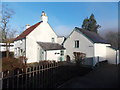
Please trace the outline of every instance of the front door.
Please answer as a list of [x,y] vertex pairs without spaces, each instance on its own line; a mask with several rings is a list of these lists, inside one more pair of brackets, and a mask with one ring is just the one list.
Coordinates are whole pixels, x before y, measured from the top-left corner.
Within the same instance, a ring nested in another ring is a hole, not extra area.
[[64,50],[61,50],[60,53],[60,61],[64,61]]
[[42,49],[40,49],[40,60],[44,60],[44,50]]

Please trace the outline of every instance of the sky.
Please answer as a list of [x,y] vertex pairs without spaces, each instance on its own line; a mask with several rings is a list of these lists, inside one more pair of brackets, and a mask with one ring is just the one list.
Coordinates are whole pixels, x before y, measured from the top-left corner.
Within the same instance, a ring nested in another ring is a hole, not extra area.
[[48,22],[53,29],[58,35],[62,36],[66,36],[70,34],[70,33],[74,28],[75,27],[81,27],[82,23],[85,18],[90,16],[93,13],[98,24],[102,26],[101,27],[99,30],[99,33],[104,34],[104,32],[109,32],[107,31],[113,30],[117,31],[118,27],[118,3],[116,2],[4,2],[1,4],[7,4],[9,8],[13,9],[13,10],[15,13],[11,19],[10,23],[11,27],[17,28],[18,32],[21,33],[24,29],[25,25],[28,24],[33,25],[40,21],[40,17],[43,10],[44,11],[46,12],[49,19]]
[[2,0],[0,1],[9,2],[118,2],[120,0],[28,0],[30,1],[26,0]]

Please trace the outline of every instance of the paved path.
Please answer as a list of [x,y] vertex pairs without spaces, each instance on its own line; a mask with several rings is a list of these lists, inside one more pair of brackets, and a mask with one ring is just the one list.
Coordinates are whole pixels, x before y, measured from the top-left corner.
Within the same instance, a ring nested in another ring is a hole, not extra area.
[[106,64],[101,66],[100,67],[95,69],[86,75],[82,77],[79,77],[72,79],[65,83],[61,86],[58,88],[117,88],[118,86],[118,67],[114,66],[116,65],[110,65]]

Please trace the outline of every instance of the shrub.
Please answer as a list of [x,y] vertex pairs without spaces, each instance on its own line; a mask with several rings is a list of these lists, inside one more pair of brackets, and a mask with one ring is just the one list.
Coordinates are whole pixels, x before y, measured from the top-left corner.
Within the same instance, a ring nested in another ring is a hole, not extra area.
[[29,63],[28,62],[27,67],[31,67],[38,66],[40,64],[37,62],[33,62],[35,63]]
[[21,60],[9,57],[10,58],[6,58],[6,57],[2,59],[2,71],[4,72],[5,71],[12,70],[25,68],[25,65]]
[[75,61],[77,65],[83,64],[81,63],[85,60],[86,54],[85,53],[77,52],[73,52],[73,53],[75,60]]
[[21,56],[20,55],[19,60],[25,64],[26,66],[28,58],[25,57],[25,56]]

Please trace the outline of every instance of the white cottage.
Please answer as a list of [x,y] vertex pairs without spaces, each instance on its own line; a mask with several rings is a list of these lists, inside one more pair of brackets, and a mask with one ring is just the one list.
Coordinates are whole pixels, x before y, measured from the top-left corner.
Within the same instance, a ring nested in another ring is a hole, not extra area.
[[9,52],[14,52],[14,43],[10,43],[9,45],[8,42],[6,46],[6,44],[7,43],[0,43],[0,52],[6,52],[7,51],[6,48],[7,45],[8,47]]
[[28,58],[27,63],[38,62],[42,60],[55,60],[57,61],[62,60],[63,62],[64,58],[64,52],[65,48],[61,45],[63,43],[64,39],[64,37],[60,37],[56,34],[48,23],[48,17],[44,11],[43,10],[41,17],[41,21],[37,23],[36,24],[31,26],[29,25],[26,26],[27,28],[24,32],[17,37],[16,38],[14,42],[15,47],[14,45],[15,52],[14,50],[14,55],[17,59],[20,56],[26,56],[24,57]]
[[[111,47],[111,45],[97,34],[93,32],[86,30],[85,30],[75,27],[73,31],[71,33],[67,38],[65,42],[64,41],[64,46],[66,49],[66,56],[67,58],[65,59],[71,59],[69,60],[74,61],[73,51],[74,52],[78,52],[85,53],[86,55],[86,64],[89,64],[94,66],[97,62],[99,62],[103,61],[108,60],[108,62],[113,64],[116,63],[116,50],[114,49],[111,50],[110,45]],[[111,59],[107,58],[110,56],[109,54],[110,52],[112,56],[110,57],[113,57]],[[109,47],[109,51],[108,49]],[[112,54],[113,53],[115,54]]]

